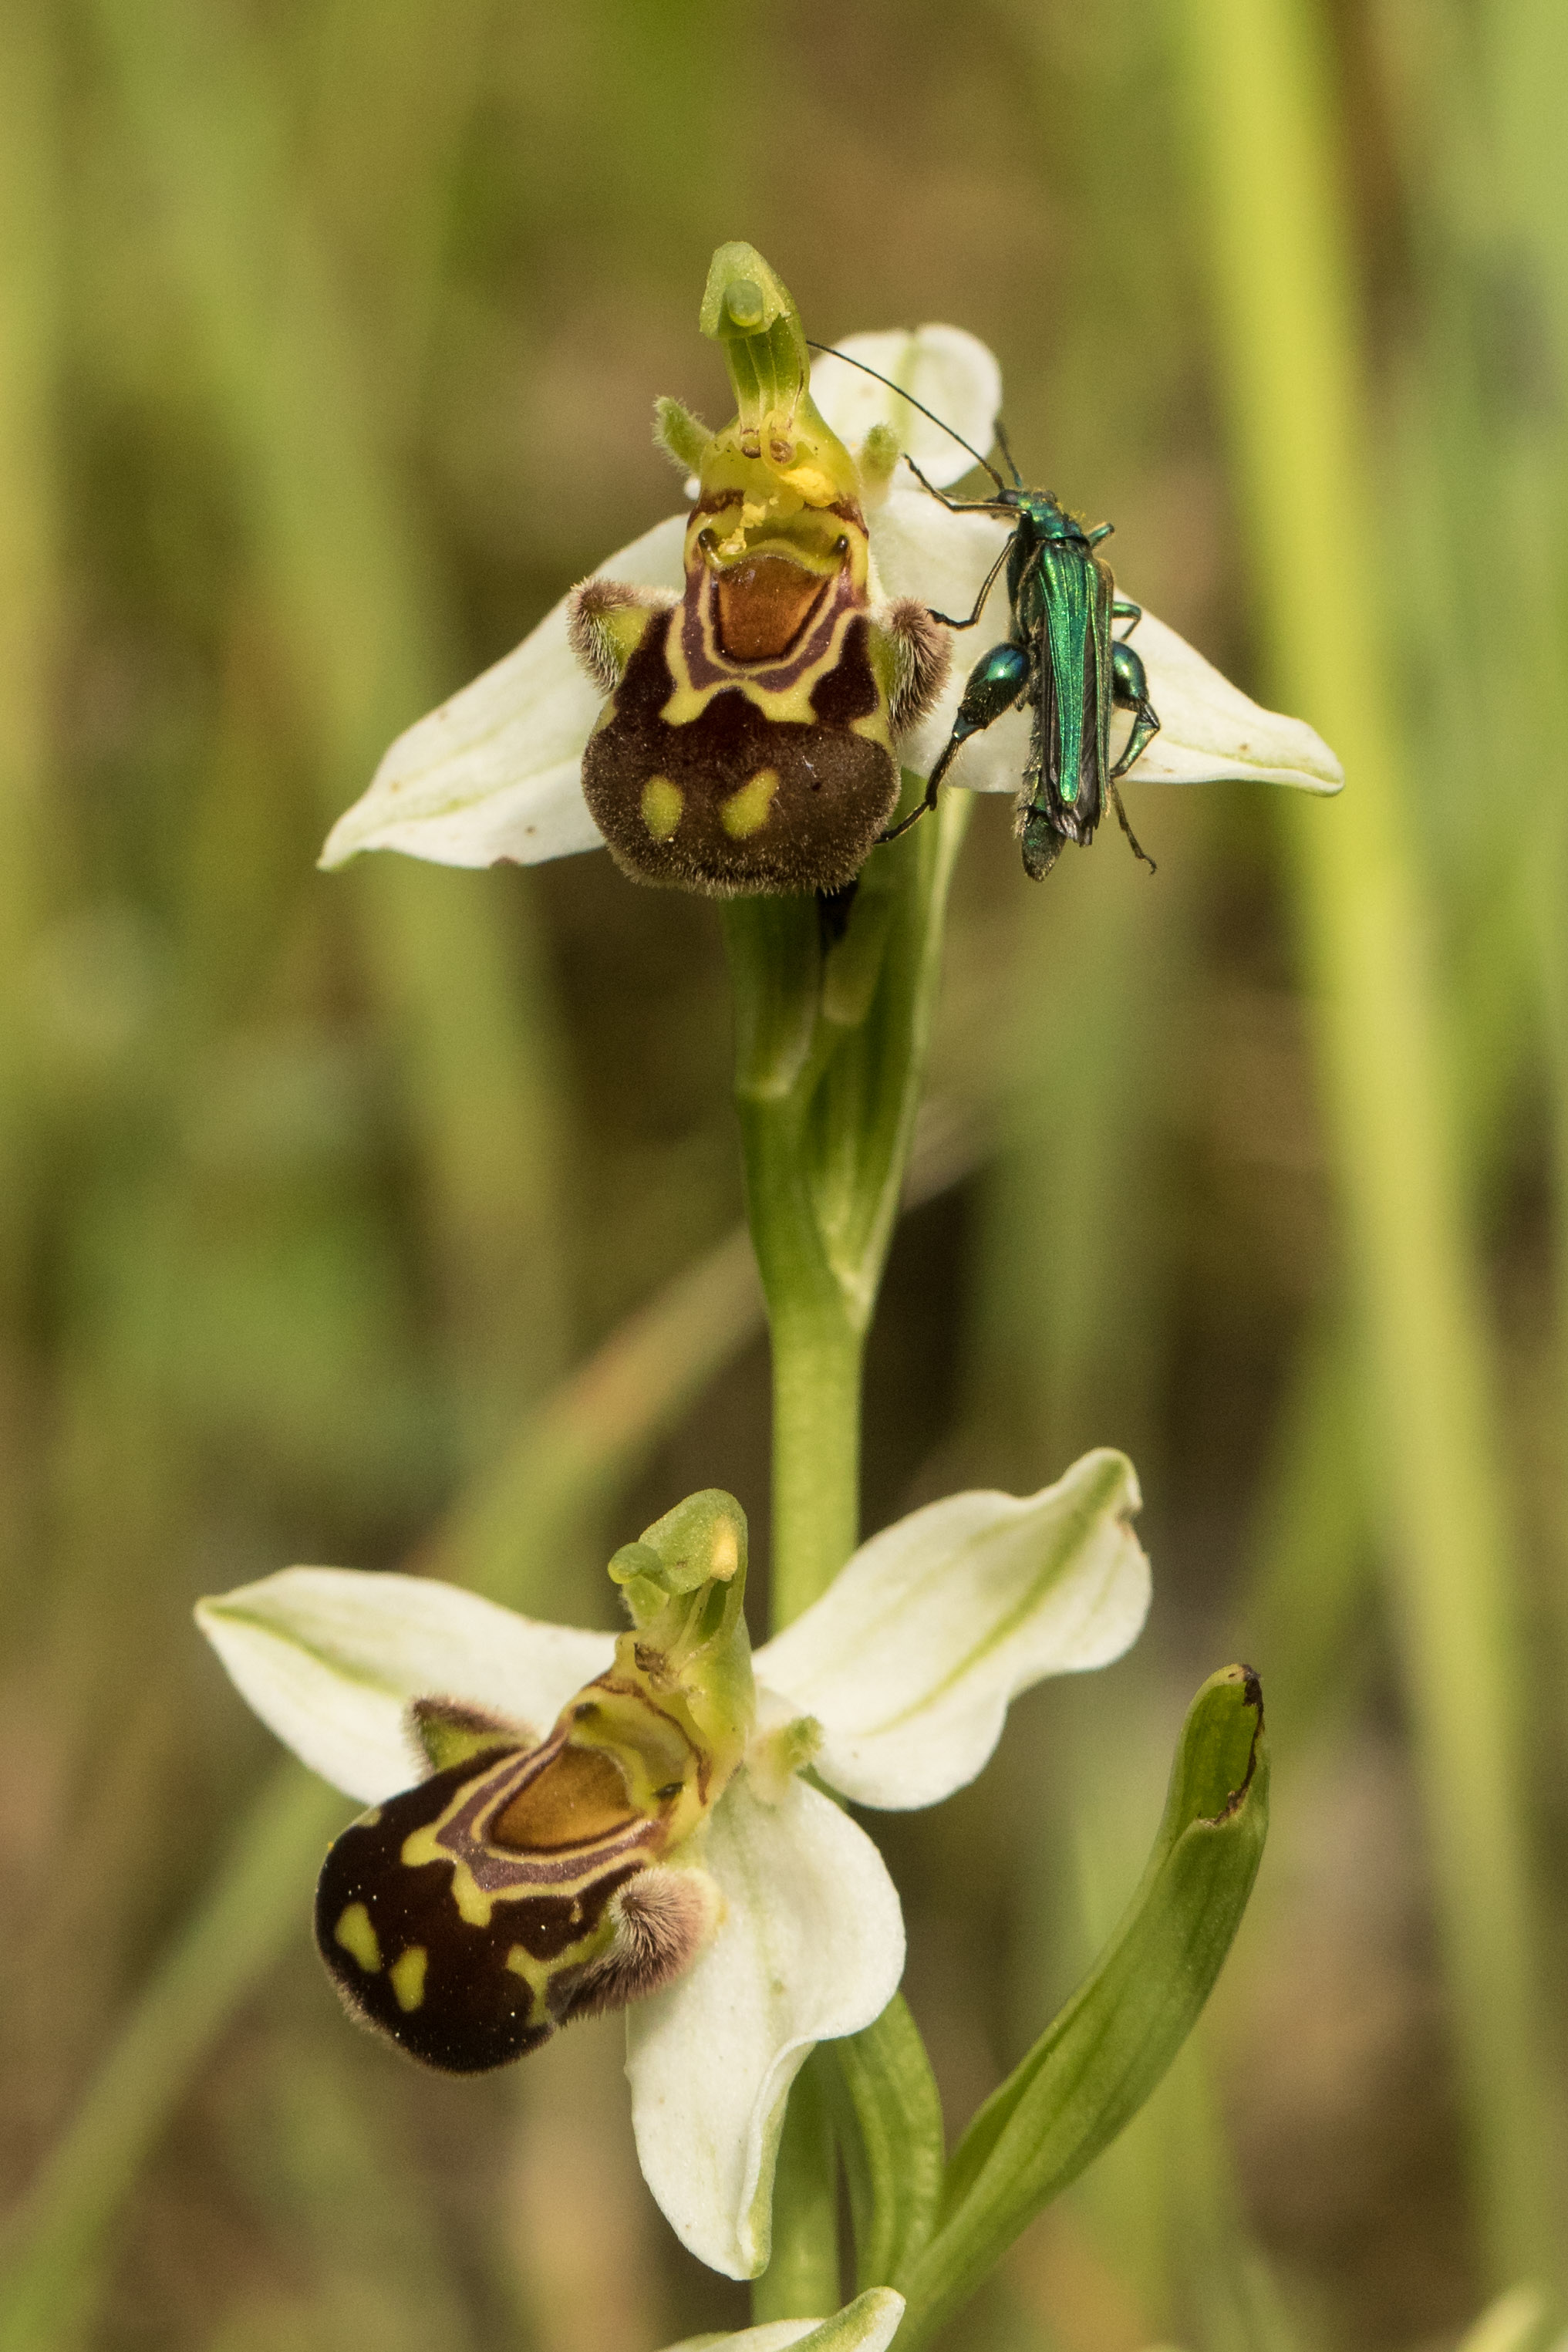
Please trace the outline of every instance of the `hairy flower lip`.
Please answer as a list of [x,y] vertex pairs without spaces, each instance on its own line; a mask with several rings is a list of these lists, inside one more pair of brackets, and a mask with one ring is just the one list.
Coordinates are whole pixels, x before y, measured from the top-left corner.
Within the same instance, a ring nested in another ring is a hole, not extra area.
[[[803,1767],[852,1801],[883,1809],[931,1804],[977,1776],[996,1746],[1011,1697],[1039,1679],[1109,1664],[1137,1636],[1149,1601],[1148,1565],[1129,1527],[1139,1490],[1125,1457],[1100,1450],[1033,1497],[965,1493],[925,1507],[863,1544],[827,1593],[756,1655],[758,1724],[751,1749],[711,1815],[700,1860],[722,1890],[727,1916],[685,1975],[627,2011],[628,2059],[640,2160],[656,2199],[691,2252],[728,2276],[755,2276],[768,2261],[772,2169],[789,2084],[815,2042],[856,2032],[880,2014],[902,1976],[904,1937],[897,1896],[874,1843],[837,1801],[800,1777]],[[407,1708],[426,1692],[542,1727],[611,1662],[614,1637],[533,1623],[460,1589],[394,1575],[297,1568],[200,1606],[197,1618],[244,1696],[310,1767],[372,1805],[408,1788]]]
[[[396,739],[365,793],[334,824],[319,862],[333,868],[365,851],[382,848],[459,867],[539,862],[603,845],[581,794],[580,756],[600,709],[600,695],[577,668],[567,642],[564,597],[516,649]],[[1146,612],[1135,633],[1163,728],[1125,781],[1177,783],[1248,778],[1326,794],[1341,789],[1343,772],[1331,751],[1306,723],[1267,711],[1242,694],[1175,633]],[[1005,536],[1005,524],[990,515],[952,514],[904,475],[865,499],[875,591],[887,600],[907,598],[951,614],[967,612]],[[995,357],[963,329],[931,326],[845,338],[841,348],[883,369],[946,418],[973,447],[989,447],[1001,394]],[[934,484],[948,486],[970,467],[971,458],[893,393],[826,356],[813,367],[812,391],[830,424],[857,445],[877,423],[894,427]],[[898,747],[904,766],[925,775],[946,741],[971,662],[1009,631],[1005,594],[998,583],[977,626],[956,638],[952,675],[929,716]],[[690,510],[671,517],[604,561],[596,576],[679,593]],[[1015,712],[965,746],[949,780],[970,790],[1016,793],[1023,769],[1028,719]],[[1112,748],[1125,740],[1126,714],[1119,714]]]

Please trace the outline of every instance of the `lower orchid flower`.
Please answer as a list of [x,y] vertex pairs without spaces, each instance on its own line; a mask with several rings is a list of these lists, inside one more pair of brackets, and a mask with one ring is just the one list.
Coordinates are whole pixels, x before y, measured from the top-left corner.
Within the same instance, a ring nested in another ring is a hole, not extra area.
[[1033,1497],[964,1492],[919,1510],[862,1545],[825,1594],[752,1658],[742,1613],[747,1526],[739,1504],[716,1490],[689,1498],[611,1562],[632,1621],[622,1636],[533,1622],[458,1587],[393,1574],[298,1567],[201,1604],[198,1620],[246,1699],[312,1769],[371,1807],[331,1847],[318,1892],[318,1943],[352,2011],[425,2063],[467,2072],[524,2053],[572,2017],[625,2005],[634,2129],[643,2174],[690,2251],[728,2276],[753,2277],[768,2266],[773,2168],[790,2083],[816,2042],[853,2034],[879,2017],[900,1983],[905,1947],[898,1896],[875,1845],[837,1801],[894,1810],[934,1804],[976,1777],[996,1747],[1011,1698],[1044,1677],[1106,1664],[1135,1639],[1149,1603],[1148,1565],[1129,1525],[1140,1499],[1130,1463],[1103,1449]]
[[[363,850],[386,848],[457,866],[538,862],[609,844],[633,877],[727,895],[844,888],[883,834],[905,773],[925,779],[951,738],[967,670],[936,616],[967,613],[997,562],[1011,524],[995,514],[951,511],[931,490],[953,484],[994,441],[1002,390],[997,361],[977,338],[950,325],[848,337],[841,352],[890,382],[879,383],[831,353],[811,364],[795,305],[754,249],[732,245],[716,256],[702,326],[724,345],[739,405],[732,425],[713,434],[672,401],[658,404],[657,436],[682,468],[694,503],[610,556],[510,654],[396,740],[365,793],[332,828],[321,863],[335,867]],[[1329,794],[1343,782],[1339,762],[1309,725],[1255,705],[1169,627],[1144,612],[1135,635],[1160,730],[1125,772],[1128,782],[1252,778]],[[1030,752],[1030,714],[1018,708],[967,741],[949,779],[977,791],[1019,793]],[[1006,583],[998,579],[968,643],[977,654],[1009,633]],[[1133,715],[1111,717],[1111,759],[1128,744]],[[918,465],[928,488],[898,461],[901,448]]]

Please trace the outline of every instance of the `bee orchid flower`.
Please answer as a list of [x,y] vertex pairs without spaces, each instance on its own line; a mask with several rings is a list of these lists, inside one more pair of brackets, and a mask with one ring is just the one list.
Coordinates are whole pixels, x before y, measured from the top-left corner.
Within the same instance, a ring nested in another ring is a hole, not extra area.
[[[394,741],[366,792],[332,828],[320,862],[334,868],[366,849],[391,849],[455,866],[539,862],[603,845],[637,878],[726,894],[843,887],[880,836],[904,773],[925,779],[949,742],[972,660],[1010,633],[1006,579],[997,578],[975,627],[952,640],[935,616],[969,612],[1012,527],[1004,516],[950,510],[939,498],[996,439],[1001,372],[983,342],[956,326],[853,335],[812,364],[793,303],[752,247],[725,247],[716,257],[702,323],[724,346],[739,402],[736,420],[715,435],[671,401],[659,402],[657,436],[685,472],[692,504],[609,556],[510,653]],[[1183,783],[1246,777],[1331,794],[1343,782],[1339,762],[1309,725],[1255,705],[1174,631],[1145,611],[1134,636],[1160,730],[1127,769],[1125,782]],[[979,792],[1018,793],[1030,753],[1030,713],[1020,707],[966,740],[949,781]],[[1111,760],[1128,744],[1134,715],[1118,709],[1111,719]]]
[[1134,1642],[1148,1608],[1149,1568],[1129,1524],[1140,1500],[1131,1464],[1103,1449],[1033,1497],[963,1492],[920,1509],[866,1542],[819,1601],[751,1657],[741,1607],[747,1527],[738,1503],[716,1491],[689,1498],[612,1561],[632,1620],[622,1636],[534,1622],[461,1588],[403,1575],[298,1567],[201,1604],[197,1618],[243,1696],[310,1768],[370,1807],[329,1849],[318,1893],[317,1942],[352,2012],[425,2063],[467,2072],[520,2055],[573,2017],[624,2006],[636,2146],[651,2189],[683,2242],[714,2269],[744,2279],[768,2266],[774,2162],[790,2083],[816,2042],[855,2033],[877,2019],[899,1986],[905,1948],[899,1899],[874,1843],[841,1802],[890,1810],[933,1805],[975,1778],[994,1750],[1011,1698],[1044,1677],[1104,1665]]

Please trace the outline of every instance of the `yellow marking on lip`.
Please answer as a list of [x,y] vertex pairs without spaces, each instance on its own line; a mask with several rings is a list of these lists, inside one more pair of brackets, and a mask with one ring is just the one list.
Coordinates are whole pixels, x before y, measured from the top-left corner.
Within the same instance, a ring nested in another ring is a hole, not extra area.
[[529,1990],[529,2023],[546,2022],[549,2015],[547,2001],[548,1990],[554,1969],[550,1964],[536,1960],[521,1944],[509,1947],[505,1965],[507,1970],[523,1979]]
[[378,1973],[382,1965],[379,1939],[366,1906],[361,1901],[347,1906],[334,1927],[334,1939],[365,1973]]
[[684,806],[684,793],[672,781],[660,774],[650,778],[643,787],[641,798],[641,811],[646,829],[654,842],[663,843],[673,835],[678,826]]
[[767,822],[774,795],[779,787],[780,778],[777,769],[761,769],[721,804],[720,818],[723,827],[734,839],[744,840],[757,833]]
[[423,2004],[428,1958],[426,1947],[413,1946],[404,1950],[390,1969],[390,1980],[400,2008],[407,2014],[415,2011]]
[[478,1886],[467,1864],[439,1844],[437,1833],[468,1793],[466,1787],[460,1790],[440,1820],[413,1832],[403,1843],[400,1859],[406,1869],[417,1869],[435,1861],[452,1865],[450,1895],[465,1924],[481,1929],[490,1926],[494,1900]]

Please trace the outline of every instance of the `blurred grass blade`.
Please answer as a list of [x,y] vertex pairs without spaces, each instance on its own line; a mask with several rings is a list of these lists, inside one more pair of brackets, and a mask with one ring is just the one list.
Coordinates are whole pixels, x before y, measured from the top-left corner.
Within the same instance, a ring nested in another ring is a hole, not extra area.
[[[236,1833],[226,1862],[152,1978],[11,2228],[0,2257],[0,2352],[54,2352],[69,2330],[84,2321],[97,2292],[102,2242],[137,2175],[214,2040],[286,1948],[300,1936],[320,1854],[347,1802],[290,1762],[277,1767],[259,1801]],[[577,1439],[566,1462],[552,1465],[549,1521],[557,1542],[570,1536],[572,1510],[589,1511],[684,1414],[695,1394],[761,1325],[760,1297],[748,1254],[738,1234],[681,1277],[573,1377],[531,1422],[501,1472],[499,1499],[526,1517],[528,1506],[517,1465],[549,1459],[548,1433],[573,1428]],[[476,1583],[527,1609],[549,1611],[553,1562],[549,1550],[496,1550],[497,1506],[478,1498],[429,1551],[448,1576],[473,1567]]]
[[533,1613],[567,1605],[565,1594],[552,1593],[551,1580],[603,1503],[640,1468],[655,1441],[682,1419],[722,1365],[761,1331],[763,1301],[748,1240],[738,1229],[636,1312],[526,1423],[493,1473],[462,1499],[416,1557],[420,1570],[472,1584],[493,1599]]
[[1083,2169],[1134,2115],[1164,2075],[1202,2010],[1240,1923],[1260,1860],[1267,1829],[1268,1765],[1260,1693],[1249,1671],[1237,1665],[1210,1677],[1193,1703],[1180,1737],[1163,1821],[1141,1884],[1087,1979],[1026,2057],[980,2110],[956,2151],[945,2182],[941,2225],[899,2283],[911,2302],[904,2339],[913,2348],[951,2319],[1030,2219]]
[[[42,1123],[18,984],[52,895],[51,868],[60,865],[66,809],[50,805],[47,785],[52,761],[51,700],[59,614],[57,462],[58,233],[61,207],[57,70],[51,16],[26,0],[6,0],[0,11],[0,996],[7,1009],[0,1037],[0,1379],[8,1375],[13,1335],[25,1328],[24,1287],[37,1265],[36,1207],[41,1173]],[[10,1447],[3,1489],[17,1539],[34,1523],[26,1492],[38,1465],[30,1448]],[[16,1635],[18,1614],[7,1590],[8,1642]],[[0,1578],[10,1562],[0,1553]]]
[[1519,2286],[1496,2301],[1462,2339],[1457,2352],[1542,2352],[1545,2343],[1547,2313],[1543,2297],[1533,2288]]
[[944,2126],[940,2098],[925,2044],[901,1993],[873,2024],[858,2034],[826,2046],[830,2096],[847,2178],[854,2229],[857,2289],[887,2284],[907,2272],[931,2235],[941,2195],[945,2153]]
[[[99,0],[95,22],[157,202],[155,216],[188,310],[273,620],[318,725],[324,825],[364,783],[388,740],[455,681],[429,592],[433,568],[408,530],[405,499],[375,438],[377,353],[357,345],[350,315],[290,170],[280,102],[259,37],[246,37],[239,17],[178,0],[152,0],[134,9]],[[364,964],[402,1045],[407,1095],[423,1154],[460,1389],[476,1457],[523,1394],[538,1393],[561,1359],[564,1325],[556,1169],[559,1093],[541,961],[517,877],[444,874],[385,857],[338,886],[360,914]]]
[[1531,1682],[1512,1620],[1514,1587],[1481,1292],[1438,1075],[1440,1038],[1427,943],[1435,927],[1413,854],[1420,825],[1405,786],[1365,524],[1375,509],[1360,422],[1363,398],[1349,244],[1329,125],[1321,21],[1304,0],[1189,0],[1178,10],[1217,292],[1220,361],[1270,642],[1270,692],[1317,725],[1345,761],[1344,799],[1291,825],[1295,880],[1318,1003],[1319,1045],[1347,1224],[1359,1337],[1370,1381],[1370,1423],[1387,1492],[1386,1538],[1397,1633],[1417,1743],[1489,2266],[1499,2280],[1558,2260],[1547,2220],[1551,2175],[1543,2126],[1534,1947],[1521,1770],[1521,1718]]
[[85,2328],[99,2291],[106,2234],[192,2074],[235,2009],[298,1930],[310,1872],[323,1846],[350,1813],[349,1801],[293,1765],[273,1774],[203,1901],[163,1959],[96,2078],[72,2126],[51,2154],[10,2234],[0,2280],[0,2352],[55,2352]]

